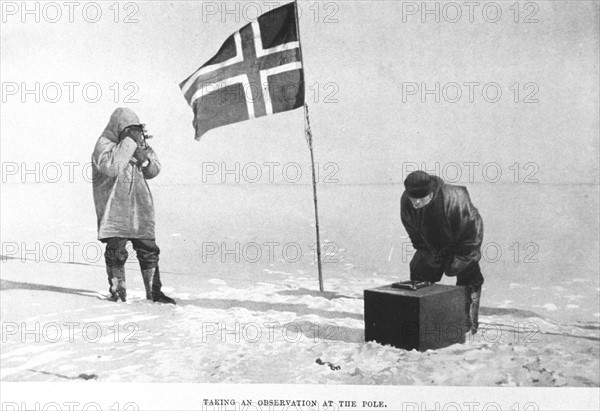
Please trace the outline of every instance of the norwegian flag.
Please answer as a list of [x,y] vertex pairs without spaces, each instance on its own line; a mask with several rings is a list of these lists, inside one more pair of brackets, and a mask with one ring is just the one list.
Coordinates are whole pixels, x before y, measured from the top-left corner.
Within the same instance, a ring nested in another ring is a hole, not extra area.
[[194,111],[195,140],[199,140],[208,130],[225,125],[294,109],[304,105],[304,80],[297,26],[295,3],[290,3],[259,16],[257,20],[245,26],[226,40],[216,55],[179,85],[188,103]]

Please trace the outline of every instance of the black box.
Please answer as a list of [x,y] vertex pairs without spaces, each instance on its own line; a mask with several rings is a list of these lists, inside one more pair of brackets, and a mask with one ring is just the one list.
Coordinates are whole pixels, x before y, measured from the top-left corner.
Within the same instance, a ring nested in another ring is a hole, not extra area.
[[429,286],[415,290],[409,290],[394,288],[390,285],[364,290],[365,340],[377,342],[384,345],[389,345],[408,350],[415,349],[421,351],[445,347],[457,343],[464,343],[467,330],[466,321],[466,289],[461,287],[434,284]]

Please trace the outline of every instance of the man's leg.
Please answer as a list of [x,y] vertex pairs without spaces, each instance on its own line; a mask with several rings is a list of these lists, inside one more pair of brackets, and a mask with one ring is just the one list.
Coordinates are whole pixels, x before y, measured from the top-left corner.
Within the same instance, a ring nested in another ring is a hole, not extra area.
[[465,311],[467,328],[474,334],[477,332],[479,323],[478,318],[482,287],[484,280],[478,262],[472,262],[463,273],[458,274],[457,279],[457,286],[465,286],[466,298]]
[[109,285],[109,291],[111,295],[110,299],[115,302],[119,299],[126,302],[126,286],[124,265],[128,257],[128,253],[126,249],[127,239],[114,237],[105,240],[106,244],[105,255],[105,261]]
[[469,313],[472,325],[471,326],[471,331],[473,335],[477,332],[479,324],[478,317],[480,302],[481,295],[482,285],[473,285],[469,287],[471,303]]
[[176,304],[174,300],[166,295],[161,291],[162,285],[160,278],[160,273],[158,265],[160,250],[155,241],[156,240],[132,239],[132,245],[136,252],[143,278],[147,299],[157,302]]
[[439,282],[441,280],[443,273],[443,261],[437,253],[423,250],[417,250],[410,263],[410,279],[413,281],[429,281],[433,283]]

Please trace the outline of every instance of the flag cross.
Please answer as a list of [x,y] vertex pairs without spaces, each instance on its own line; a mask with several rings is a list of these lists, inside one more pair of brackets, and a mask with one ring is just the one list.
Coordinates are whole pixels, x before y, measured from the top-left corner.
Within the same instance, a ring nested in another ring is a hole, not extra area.
[[[223,62],[212,65],[201,67],[183,86],[181,91],[185,94],[198,80],[201,84],[193,94],[189,97],[188,102],[192,107],[196,100],[212,92],[223,90],[224,98],[228,96],[225,87],[237,84],[242,84],[249,119],[273,114],[273,107],[269,87],[269,76],[300,69],[302,65],[299,49],[299,41],[293,41],[269,48],[264,49],[261,35],[260,24],[256,21],[244,27],[233,35],[235,46],[235,56]],[[280,87],[286,87],[286,84],[279,84]],[[243,96],[233,95],[234,98]],[[292,84],[294,88],[299,84]]]

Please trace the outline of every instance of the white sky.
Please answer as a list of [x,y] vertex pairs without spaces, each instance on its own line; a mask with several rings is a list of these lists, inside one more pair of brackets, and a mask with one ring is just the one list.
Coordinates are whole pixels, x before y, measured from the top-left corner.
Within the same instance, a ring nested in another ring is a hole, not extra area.
[[[440,7],[440,24],[430,14],[422,24],[420,14],[402,14],[421,3],[384,1],[302,2],[301,35],[317,162],[338,162],[340,183],[401,183],[403,162],[425,162],[431,169],[435,163],[497,162],[507,174],[510,164],[533,162],[539,165],[538,179],[545,183],[598,183],[598,5],[594,2],[536,2],[539,11],[520,4],[519,23],[515,23],[514,2],[499,2],[503,15],[496,24],[484,20],[481,6],[474,10],[473,22],[469,23],[469,8],[462,2],[456,3],[464,14],[456,24],[444,20],[454,18],[455,9]],[[68,88],[64,85],[59,103],[35,102],[31,94],[23,104],[20,95],[3,95],[1,135],[2,162],[87,162],[97,138],[114,108],[123,104],[135,110],[156,137],[152,143],[165,166],[160,183],[194,181],[199,176],[198,165],[202,162],[238,162],[295,161],[304,165],[310,160],[302,132],[302,110],[298,110],[209,131],[200,143],[193,141],[192,114],[177,85],[217,51],[224,40],[259,10],[267,12],[270,2],[215,2],[153,1],[122,4],[117,24],[112,2],[99,2],[103,15],[95,25],[85,21],[82,14],[86,1],[76,7],[70,24],[68,7],[57,1],[63,16],[56,24],[45,21],[56,16],[56,9],[40,3],[40,23],[35,23],[35,15],[21,15],[21,2],[3,2],[1,73],[4,88],[12,82],[32,88],[35,83],[96,82],[104,94],[98,103],[86,103],[77,87],[73,104],[68,101]],[[404,82],[426,83],[431,89],[435,83],[497,82],[503,93],[499,103],[486,103],[478,86],[473,104],[468,102],[468,86],[461,86],[463,95],[458,103],[434,102],[432,95],[422,104],[419,93],[402,102],[402,87]],[[521,101],[532,89],[522,89],[527,82],[537,83],[539,103],[515,103],[512,85],[521,83]],[[124,88],[129,81],[138,84],[137,104],[124,104],[125,97],[133,88]],[[323,103],[335,86],[337,103]],[[120,83],[119,104],[114,102],[113,84]],[[131,11],[139,23],[127,24],[122,21]],[[522,22],[533,12],[537,23]],[[222,14],[224,5],[239,13]],[[320,89],[317,103],[315,97],[314,89]],[[326,16],[338,22],[325,23]]]

